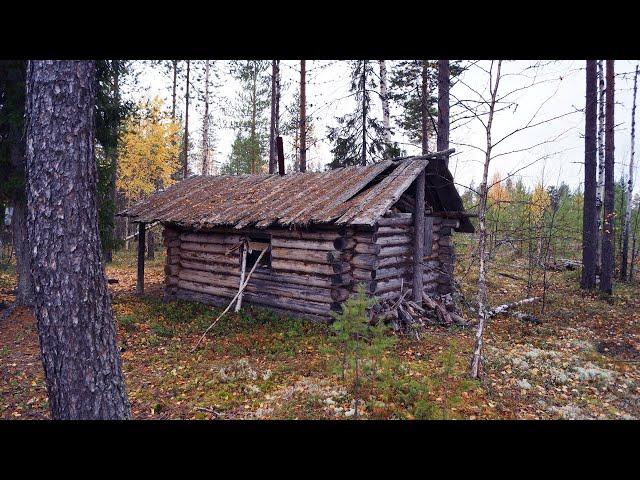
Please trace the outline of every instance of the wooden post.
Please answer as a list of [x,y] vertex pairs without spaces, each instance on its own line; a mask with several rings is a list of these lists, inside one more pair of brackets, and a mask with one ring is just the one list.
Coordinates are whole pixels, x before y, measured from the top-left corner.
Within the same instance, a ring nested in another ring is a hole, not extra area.
[[142,222],[139,223],[138,244],[137,273],[137,278],[136,293],[140,294],[144,293],[144,263],[145,259],[146,233],[146,224]]
[[425,190],[426,176],[424,168],[416,180],[416,191],[414,221],[414,240],[413,263],[413,298],[415,303],[422,307],[423,279],[423,268],[422,266],[424,254],[425,230]]

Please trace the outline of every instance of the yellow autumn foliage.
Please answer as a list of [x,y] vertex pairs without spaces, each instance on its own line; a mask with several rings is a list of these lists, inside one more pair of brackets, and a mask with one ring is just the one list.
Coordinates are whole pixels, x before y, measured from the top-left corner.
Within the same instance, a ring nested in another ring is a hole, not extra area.
[[501,177],[500,173],[496,171],[493,176],[489,184],[491,186],[488,192],[488,196],[491,204],[496,204],[509,201],[510,197],[509,192],[502,182],[500,182]]
[[146,104],[139,104],[138,109],[139,115],[129,117],[124,124],[124,133],[120,139],[120,146],[118,166],[117,188],[122,191],[127,199],[135,201],[147,196],[161,188],[165,188],[173,183],[172,175],[180,168],[179,156],[180,148],[180,125],[163,112],[163,101],[156,97]]
[[551,199],[548,193],[542,184],[538,184],[533,191],[529,208],[530,208],[531,216],[533,221],[537,222],[541,221],[544,214],[546,210],[550,207],[551,203]]

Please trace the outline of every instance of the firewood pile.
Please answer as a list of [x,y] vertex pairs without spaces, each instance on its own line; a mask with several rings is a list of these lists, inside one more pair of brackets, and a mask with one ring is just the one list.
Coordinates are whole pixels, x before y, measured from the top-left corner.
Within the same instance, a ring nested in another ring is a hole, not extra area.
[[433,298],[423,294],[422,307],[410,298],[410,291],[406,291],[399,298],[382,300],[371,308],[370,315],[370,322],[373,326],[382,321],[391,326],[395,332],[419,337],[419,331],[429,325],[444,326],[449,327],[453,325],[467,326],[468,322],[458,312],[451,294],[444,295]]

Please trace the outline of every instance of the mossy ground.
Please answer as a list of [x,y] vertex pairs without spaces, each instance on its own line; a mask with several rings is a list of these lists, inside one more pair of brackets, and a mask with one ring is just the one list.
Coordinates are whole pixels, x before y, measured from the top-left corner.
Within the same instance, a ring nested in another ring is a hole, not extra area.
[[[402,337],[386,354],[387,361],[377,383],[362,388],[361,418],[396,419],[432,418],[489,419],[582,418],[640,418],[640,374],[638,365],[639,285],[617,284],[612,299],[579,291],[579,272],[550,272],[544,315],[538,302],[521,309],[536,315],[544,323],[535,326],[504,314],[488,322],[484,376],[482,381],[470,381],[467,374],[473,342],[473,330],[430,328],[418,340]],[[191,302],[162,302],[163,254],[146,264],[146,294],[135,296],[135,255],[133,251],[117,253],[113,263],[107,266],[107,276],[118,281],[111,284],[125,379],[134,418],[226,419],[231,418],[290,418],[295,419],[348,418],[353,403],[348,381],[331,372],[329,326],[279,316],[266,310],[244,306],[240,314],[228,313],[213,329],[197,351],[192,351],[203,331],[222,310]],[[0,418],[49,418],[35,320],[27,309],[17,309],[0,324]],[[500,255],[491,263],[490,298],[493,305],[542,293],[539,271],[531,290],[527,292],[525,261],[508,254]],[[469,266],[468,246],[460,242],[458,271],[463,293],[471,300],[475,293],[476,269]],[[0,301],[11,302],[16,277],[12,269],[0,271]],[[498,275],[506,272],[523,280]]]

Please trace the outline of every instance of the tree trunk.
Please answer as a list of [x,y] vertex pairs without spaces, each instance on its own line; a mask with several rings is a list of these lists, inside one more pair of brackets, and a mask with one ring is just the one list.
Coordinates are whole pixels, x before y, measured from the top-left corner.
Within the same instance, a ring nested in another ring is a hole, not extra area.
[[171,118],[175,120],[176,106],[176,99],[177,77],[177,67],[178,61],[176,60],[172,60],[173,68],[173,73],[172,96],[172,109]]
[[185,108],[185,125],[184,129],[183,150],[183,178],[187,178],[188,174],[188,147],[189,141],[188,130],[189,108],[189,98],[190,76],[190,60],[187,60],[186,85]]
[[479,222],[479,242],[478,251],[479,265],[478,292],[477,296],[478,304],[478,324],[475,337],[475,345],[471,365],[471,378],[479,378],[482,370],[482,359],[483,333],[487,317],[488,304],[487,287],[486,243],[487,235],[486,220],[488,189],[488,175],[492,149],[492,139],[491,132],[501,72],[501,60],[498,61],[495,83],[491,92],[487,124],[485,128],[486,136],[486,148],[482,182],[480,186],[480,193],[478,214]]
[[429,122],[428,113],[429,92],[428,83],[428,61],[423,59],[422,68],[421,97],[421,117],[422,139],[422,154],[425,155],[428,153],[428,120]]
[[599,98],[598,113],[598,174],[596,200],[596,221],[598,228],[596,256],[597,254],[597,270],[600,276],[603,227],[602,212],[604,197],[604,188],[605,156],[604,152],[605,106],[605,80],[602,60],[597,60],[598,70],[598,94]]
[[608,294],[612,294],[612,284],[614,260],[613,253],[614,203],[614,108],[615,97],[614,72],[614,60],[606,60],[606,97],[605,130],[605,172],[604,207],[604,223],[602,243],[601,262],[600,290]]
[[[450,117],[450,96],[449,92],[450,86],[450,65],[449,60],[438,60],[438,121],[437,144],[437,151],[444,151],[449,149]],[[450,158],[446,157],[443,163],[448,167]]]
[[[114,125],[115,131],[115,144],[112,151],[108,152],[111,163],[111,174],[109,182],[109,197],[114,210],[116,206],[116,187],[117,169],[118,147],[118,134],[119,120],[118,124]],[[112,262],[113,256],[113,250],[115,238],[115,219],[112,215],[111,221],[107,223],[106,229],[108,229],[106,247],[104,250],[104,262],[108,263]],[[112,60],[113,70],[113,91],[116,104],[119,109],[120,105],[119,78],[120,60]],[[119,119],[119,111],[117,114]]]
[[210,175],[209,154],[209,60],[205,60],[205,84],[204,107],[203,125],[202,144],[202,168],[201,175]]
[[[14,193],[12,201],[13,211],[11,223],[13,242],[16,258],[17,286],[15,304],[19,306],[32,306],[34,301],[34,290],[30,270],[31,262],[30,241],[27,228],[27,194],[26,187],[27,175],[25,157],[25,138],[21,127],[15,122],[9,122],[9,128],[7,142],[9,146],[9,158],[11,166],[24,179],[25,185]],[[9,70],[7,80],[21,91],[25,83],[26,71],[26,62],[21,62],[19,66]],[[15,113],[21,117],[24,117],[24,100],[20,99],[15,103],[20,110]],[[4,217],[1,217],[0,222],[4,222]]]
[[276,139],[279,134],[278,122],[279,112],[279,87],[280,81],[279,64],[279,60],[272,60],[271,98],[271,121],[269,147],[269,173],[272,174],[276,173],[277,169],[277,156]]
[[306,172],[307,163],[306,162],[306,128],[307,130],[306,122],[306,60],[301,60],[300,65],[300,129],[300,172]]
[[388,150],[391,145],[390,113],[390,109],[388,93],[387,75],[386,60],[379,60],[380,70],[380,90],[382,106],[383,126],[384,129],[383,140],[385,144],[385,149]]
[[362,142],[361,163],[363,166],[367,164],[366,151],[366,147],[367,143],[366,140],[367,116],[366,93],[366,75],[367,61],[363,60],[362,66],[362,70],[360,82],[360,88],[362,104]]
[[634,160],[635,128],[636,99],[637,93],[638,65],[636,68],[634,79],[634,89],[632,109],[631,130],[631,151],[629,169],[629,177],[627,183],[627,207],[625,211],[624,220],[622,255],[620,275],[621,280],[627,280],[627,270],[631,215],[632,211]]
[[596,285],[596,249],[598,230],[596,219],[596,174],[597,160],[596,156],[597,142],[596,134],[597,126],[597,66],[595,60],[586,60],[586,89],[585,112],[585,171],[583,215],[582,250],[582,259],[583,265],[581,283],[581,289],[593,289]]
[[[94,149],[95,70],[95,61],[31,61],[27,71],[27,115],[28,227],[33,244],[32,275],[36,292],[35,311],[51,412],[54,419],[127,419],[131,415],[123,379],[110,298],[102,264],[96,200],[97,173]],[[56,176],[51,174],[52,165],[56,165]]]

